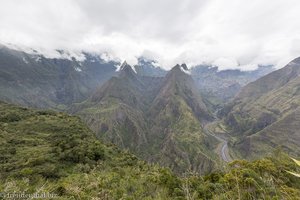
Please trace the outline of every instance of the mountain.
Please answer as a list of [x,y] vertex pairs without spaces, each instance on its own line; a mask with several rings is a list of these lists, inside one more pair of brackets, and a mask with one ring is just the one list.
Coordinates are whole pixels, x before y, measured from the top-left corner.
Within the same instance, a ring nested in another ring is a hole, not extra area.
[[[45,56],[34,50],[23,52],[25,51],[18,50],[0,44],[0,100],[38,108],[49,108],[61,110],[65,110],[73,103],[77,103],[86,100],[100,86],[112,77],[116,75],[116,70],[120,63],[116,61],[107,61],[105,54],[99,55],[83,52],[78,55],[61,50],[57,50],[55,58],[50,58]],[[271,71],[272,67],[260,67],[256,70],[251,72],[242,72],[238,70],[230,70],[220,71],[215,67],[200,65],[189,70],[196,84],[202,95],[206,97],[206,102],[211,107],[216,107],[231,99],[245,84],[258,78],[266,73]],[[139,76],[160,78],[165,77],[168,72],[160,67],[156,61],[144,57],[140,57],[137,64],[132,68]]]
[[94,135],[78,117],[51,111],[30,109],[0,102],[0,177],[1,199],[9,199],[23,197],[29,195],[34,198],[55,199],[180,199],[247,199],[251,198],[256,199],[298,199],[300,192],[299,179],[285,171],[297,171],[297,165],[283,153],[277,153],[273,156],[252,162],[244,161],[236,161],[227,167],[226,171],[219,171],[203,176],[188,173],[183,177],[177,176],[168,169],[144,162],[128,152],[118,149],[115,145],[105,144],[97,139]]
[[159,91],[153,101],[149,110],[149,118],[151,119],[150,136],[152,145],[155,149],[161,151],[153,158],[164,165],[172,168],[178,171],[183,172],[187,169],[201,173],[212,170],[215,164],[216,156],[212,151],[214,142],[215,139],[204,133],[203,128],[204,123],[212,119],[211,115],[198,92],[190,75],[186,73],[187,69],[186,65],[176,65],[165,77]]
[[26,53],[22,51],[11,49],[5,46],[0,46],[0,99],[5,101],[33,107],[63,109],[67,106],[75,102],[80,102],[86,99],[96,88],[110,78],[115,72],[117,63],[113,62],[107,62],[98,56],[86,53],[82,53],[82,56],[86,59],[79,60],[72,57],[63,51],[58,51],[62,58],[48,58],[35,52],[31,53]]
[[300,58],[296,58],[283,68],[273,72],[245,86],[231,103],[226,106],[221,113],[225,118],[225,123],[231,130],[231,134],[239,139],[233,145],[240,155],[251,158],[260,156],[266,154],[279,146],[287,152],[294,156],[299,156],[300,148],[298,144],[300,143],[300,120],[299,116],[300,102]]
[[235,96],[241,89],[242,87],[251,82],[256,80],[261,77],[273,71],[274,70],[272,66],[260,66],[256,69],[251,71],[242,71],[237,69],[221,70],[220,71],[218,67],[209,65],[199,65],[191,68],[191,74],[194,80],[202,95],[206,96],[210,102],[214,106],[219,106],[232,100]]
[[147,121],[144,116],[143,112],[149,105],[149,101],[151,101],[151,96],[159,85],[161,80],[160,78],[144,77],[138,76],[131,67],[125,61],[121,67],[118,76],[112,78],[101,87],[87,100],[82,103],[78,104],[71,109],[71,111],[76,113],[83,117],[84,121],[104,139],[119,145],[124,148],[126,147],[138,151],[142,151],[143,146],[147,141],[146,137],[147,127]]
[[180,173],[189,170],[197,171],[202,173],[213,169],[217,156],[211,150],[215,143],[214,138],[205,134],[202,127],[204,123],[212,119],[212,116],[204,103],[189,74],[186,65],[177,65],[163,77],[152,77],[142,76],[135,72],[135,70],[125,62],[121,67],[118,76],[112,78],[95,92],[88,100],[74,106],[70,112],[80,115],[92,130],[96,132],[98,137],[110,142],[112,142],[123,148],[127,148],[141,157],[152,162],[158,162],[164,166],[168,166]]
[[[194,115],[200,120],[208,120],[212,119],[210,114],[199,93],[189,73],[186,64],[176,65],[165,77],[159,92],[153,102],[152,109],[160,111],[165,108],[167,104],[174,100],[176,101],[176,98],[182,98],[177,101],[181,101],[187,104],[187,106],[191,108]],[[158,115],[155,112],[153,116]]]
[[[29,53],[2,45],[0,45],[0,100],[27,106],[39,108],[49,108],[61,110],[67,109],[72,103],[81,102],[87,99],[90,95],[94,93],[96,89],[116,74],[116,70],[120,63],[115,61],[109,61],[103,56],[85,52],[81,52],[77,57],[63,50],[56,50],[58,55],[54,58],[49,58],[33,50]],[[167,72],[158,66],[156,61],[142,57],[138,59],[138,64],[133,69],[141,76],[163,77]]]

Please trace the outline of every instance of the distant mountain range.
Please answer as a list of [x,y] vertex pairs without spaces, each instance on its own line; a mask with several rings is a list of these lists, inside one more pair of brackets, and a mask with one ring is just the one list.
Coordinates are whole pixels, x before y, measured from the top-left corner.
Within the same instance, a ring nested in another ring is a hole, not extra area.
[[[28,53],[19,50],[15,50],[2,45],[0,45],[0,99],[5,101],[28,106],[42,108],[50,108],[62,110],[65,109],[73,103],[82,101],[86,99],[99,87],[112,77],[117,75],[116,69],[122,64],[117,61],[108,61],[97,55],[84,52],[82,54],[86,59],[79,60],[65,52],[61,50],[56,52],[62,54],[61,58],[48,58],[38,52]],[[260,68],[251,72],[244,72],[237,70],[218,71],[217,67],[197,66],[190,70],[192,76],[196,82],[196,85],[203,95],[209,97],[210,101],[214,106],[225,102],[231,98],[239,91],[241,87],[272,70],[272,67],[264,68]],[[164,77],[168,72],[160,67],[156,61],[141,57],[138,60],[138,64],[132,68],[141,76],[160,77]]]
[[219,70],[218,67],[209,65],[199,65],[191,68],[191,74],[196,83],[197,86],[202,94],[206,96],[210,101],[210,103],[216,106],[221,105],[229,101],[239,92],[242,87],[251,82],[256,80],[261,77],[273,71],[274,69],[272,65],[264,66],[258,66],[257,70],[249,71],[243,71],[235,69],[223,70]]

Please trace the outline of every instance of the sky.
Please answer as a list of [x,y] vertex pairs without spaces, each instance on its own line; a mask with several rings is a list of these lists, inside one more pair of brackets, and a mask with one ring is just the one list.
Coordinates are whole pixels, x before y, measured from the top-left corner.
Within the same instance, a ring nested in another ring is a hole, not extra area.
[[175,0],[53,0],[49,1],[33,0],[0,0],[0,44],[12,44],[21,48],[32,48],[49,55],[56,49],[62,49],[75,52],[86,51],[98,53],[107,53],[114,59],[126,60],[130,64],[136,64],[138,57],[143,56],[147,58],[157,60],[162,67],[168,69],[178,63],[185,63],[189,66],[192,66],[205,63],[215,65],[222,69],[238,68],[244,70],[254,69],[259,65],[274,65],[278,68],[282,67],[294,58],[300,56],[300,0]]

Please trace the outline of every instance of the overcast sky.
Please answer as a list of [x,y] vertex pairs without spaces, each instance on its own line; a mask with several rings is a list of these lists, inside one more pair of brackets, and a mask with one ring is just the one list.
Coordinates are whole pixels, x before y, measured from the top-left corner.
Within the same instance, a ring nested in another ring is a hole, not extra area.
[[170,68],[175,64],[184,62],[190,65],[209,63],[220,66],[222,69],[231,68],[253,69],[259,64],[273,64],[280,68],[293,58],[300,56],[300,0],[294,0],[156,0],[50,0],[46,1],[38,0],[0,0],[0,43],[8,43],[50,51],[54,49],[65,49],[77,51],[81,50],[101,52],[107,52],[116,57],[134,64],[138,55],[158,60],[163,67]]

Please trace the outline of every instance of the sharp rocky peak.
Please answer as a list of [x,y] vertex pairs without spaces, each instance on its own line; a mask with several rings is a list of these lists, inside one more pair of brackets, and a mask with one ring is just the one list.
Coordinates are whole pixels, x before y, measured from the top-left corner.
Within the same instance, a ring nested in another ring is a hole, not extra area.
[[182,65],[177,64],[177,65],[173,67],[171,71],[179,71],[179,70],[187,74],[190,74],[190,72],[186,64],[180,64]]
[[128,62],[124,61],[118,71],[119,71],[122,73],[126,72],[124,73],[136,74],[137,73],[135,69],[135,68],[128,64],[126,63]]
[[136,73],[136,72],[135,68],[130,65],[125,61],[124,61],[120,67],[118,71],[122,72],[123,71],[129,72],[132,73],[132,72],[135,73]]

